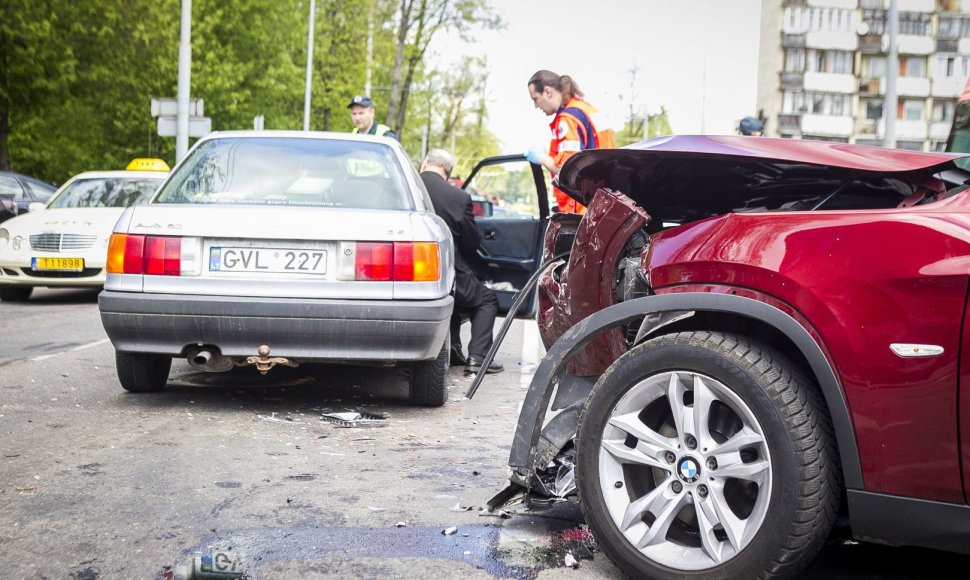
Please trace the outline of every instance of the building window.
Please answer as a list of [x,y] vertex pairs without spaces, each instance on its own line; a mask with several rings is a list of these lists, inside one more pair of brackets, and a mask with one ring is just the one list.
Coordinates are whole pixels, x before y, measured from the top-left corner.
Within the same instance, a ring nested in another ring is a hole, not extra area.
[[802,6],[786,6],[784,14],[784,28],[783,32],[791,34],[804,33],[808,31],[850,32],[852,11],[843,9],[810,7]]
[[863,21],[868,27],[869,34],[881,35],[886,32],[886,14],[884,10],[863,10]]
[[805,53],[804,49],[786,49],[785,54],[785,72],[794,73],[801,73],[805,71]]
[[924,57],[900,57],[899,62],[899,68],[900,76],[916,78],[925,78],[926,60]]
[[898,34],[920,36],[931,36],[931,18],[930,14],[920,13],[900,12],[898,18]]
[[868,120],[879,120],[883,118],[883,99],[873,99],[865,101],[865,118]]
[[807,70],[810,72],[818,72],[838,74],[852,74],[853,57],[852,53],[847,51],[817,50],[812,49],[808,51],[808,57]]
[[947,16],[941,16],[939,22],[939,28],[937,38],[943,40],[959,40],[962,36],[962,30],[967,22],[969,21],[959,17]]
[[847,95],[823,93],[807,93],[796,91],[785,91],[783,95],[782,114],[803,114],[808,113],[832,116],[847,116],[851,106],[851,97]]
[[886,77],[887,65],[886,58],[883,56],[873,56],[868,58],[864,57],[862,61],[862,65],[863,75],[865,79],[882,78]]
[[954,115],[955,105],[953,101],[947,101],[935,100],[933,107],[932,120],[934,122],[941,122],[952,123]]
[[936,57],[936,68],[934,72],[934,77],[955,78],[964,79],[970,76],[970,57],[959,56],[952,54],[938,54]]
[[898,118],[909,121],[919,121],[924,119],[924,108],[925,102],[921,99],[905,99],[901,101],[900,106],[902,113]]

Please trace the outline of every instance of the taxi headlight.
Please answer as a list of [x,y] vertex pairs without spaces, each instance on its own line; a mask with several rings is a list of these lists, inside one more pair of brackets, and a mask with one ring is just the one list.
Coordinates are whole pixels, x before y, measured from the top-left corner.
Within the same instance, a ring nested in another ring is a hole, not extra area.
[[12,249],[15,251],[19,251],[21,248],[22,243],[24,239],[23,237],[18,235],[13,238],[12,245]]
[[0,228],[0,245],[4,245],[9,242],[10,236],[9,231],[4,228]]

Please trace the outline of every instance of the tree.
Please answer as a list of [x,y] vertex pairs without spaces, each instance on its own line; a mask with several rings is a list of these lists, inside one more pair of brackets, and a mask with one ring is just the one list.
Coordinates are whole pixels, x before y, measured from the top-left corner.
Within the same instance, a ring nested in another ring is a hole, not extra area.
[[661,112],[656,114],[647,114],[645,117],[641,115],[634,115],[631,110],[631,115],[625,123],[623,129],[617,134],[617,145],[621,146],[633,143],[648,138],[672,134],[668,114],[665,107],[661,107]]

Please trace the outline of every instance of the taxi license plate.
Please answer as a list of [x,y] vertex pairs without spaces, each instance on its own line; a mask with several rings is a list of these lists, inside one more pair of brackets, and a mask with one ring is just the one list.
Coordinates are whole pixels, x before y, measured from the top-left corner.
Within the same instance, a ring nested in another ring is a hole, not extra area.
[[215,272],[291,273],[299,273],[325,275],[327,266],[327,252],[323,250],[272,248],[255,248],[211,247],[210,251],[209,270]]
[[84,269],[84,258],[68,258],[58,257],[54,258],[34,257],[31,262],[31,268],[35,271],[68,271],[79,272]]

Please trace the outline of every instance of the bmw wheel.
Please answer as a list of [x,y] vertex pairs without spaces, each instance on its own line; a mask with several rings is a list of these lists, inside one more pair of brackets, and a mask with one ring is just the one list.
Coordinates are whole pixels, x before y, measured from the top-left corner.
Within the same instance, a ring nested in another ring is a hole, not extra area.
[[598,543],[618,566],[635,577],[731,578],[772,578],[793,575],[811,560],[828,537],[840,497],[840,475],[830,420],[817,387],[774,350],[741,337],[713,332],[671,334],[647,341],[619,358],[597,382],[582,414],[578,435],[578,485],[581,504]]
[[409,400],[413,405],[432,407],[439,407],[445,404],[447,397],[447,389],[445,383],[449,363],[450,347],[450,339],[447,334],[436,358],[428,361],[419,361],[411,363],[409,382]]

